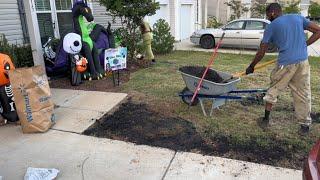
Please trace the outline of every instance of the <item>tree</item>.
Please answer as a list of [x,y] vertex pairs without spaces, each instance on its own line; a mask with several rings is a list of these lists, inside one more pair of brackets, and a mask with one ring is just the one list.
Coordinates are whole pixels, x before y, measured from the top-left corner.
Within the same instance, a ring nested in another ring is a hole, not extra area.
[[256,18],[263,18],[265,17],[266,9],[267,5],[264,3],[260,3],[256,1],[255,1],[251,8],[250,7],[251,13],[251,17]]
[[151,16],[155,14],[157,9],[161,8],[160,7],[158,2],[154,2],[154,0],[99,0],[100,4],[106,7],[106,11],[114,18],[119,17],[121,21],[122,25],[121,32],[122,43],[128,47],[128,57],[131,61],[134,57],[135,52],[137,48],[137,43],[140,39],[138,28],[139,27],[140,19],[142,19],[146,16]]
[[300,2],[299,1],[295,2],[294,1],[289,3],[283,8],[283,13],[286,14],[299,14],[301,10],[299,6]]
[[207,28],[217,28],[223,25],[223,24],[219,22],[215,16],[209,16],[207,20]]
[[315,18],[320,17],[320,6],[319,4],[315,2],[311,2],[311,5],[309,6],[308,13],[311,18]]
[[241,1],[233,0],[229,1],[231,2],[225,2],[226,5],[230,7],[233,13],[230,18],[230,20],[238,19],[239,18],[245,13],[249,11],[249,9],[242,4]]

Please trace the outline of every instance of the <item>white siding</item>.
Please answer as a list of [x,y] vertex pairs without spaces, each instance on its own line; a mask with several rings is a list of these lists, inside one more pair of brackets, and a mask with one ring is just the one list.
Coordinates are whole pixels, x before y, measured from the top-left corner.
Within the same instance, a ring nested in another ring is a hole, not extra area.
[[[228,8],[229,7],[225,4],[226,0],[208,0],[208,16],[215,16],[218,20],[220,22],[224,24],[227,22],[228,22],[228,18],[229,18],[227,14]],[[219,2],[219,7],[218,5]]]
[[113,22],[113,17],[109,15],[106,14],[106,9],[105,7],[100,5],[99,2],[95,1],[94,1],[92,5],[93,12],[94,18],[95,23],[100,24],[106,27],[108,26],[108,21],[112,24],[111,27],[113,29],[115,29],[121,27],[121,23],[119,19],[118,18],[114,19],[117,21],[115,22]]
[[0,33],[5,35],[9,42],[13,44],[17,43],[18,44],[22,44],[23,42],[23,34],[21,24],[18,7],[17,0],[1,0],[0,3]]

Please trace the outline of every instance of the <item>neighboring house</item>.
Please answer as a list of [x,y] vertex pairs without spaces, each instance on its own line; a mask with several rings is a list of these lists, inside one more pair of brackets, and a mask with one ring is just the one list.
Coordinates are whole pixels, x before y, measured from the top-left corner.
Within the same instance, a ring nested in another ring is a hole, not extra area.
[[[224,24],[228,22],[232,13],[231,9],[225,3],[230,1],[228,0],[202,0],[202,12],[203,20],[202,24],[206,25],[207,23],[207,17],[212,16],[216,17],[218,21]],[[264,3],[274,3],[272,2],[287,3],[293,1],[297,1],[295,0],[241,0],[241,3],[250,9],[251,8],[253,3],[255,2]],[[310,0],[300,0],[301,15],[306,16],[308,15],[308,8],[310,4]],[[250,11],[246,13],[240,18],[248,18],[252,15]],[[316,2],[320,4],[320,0],[313,0],[311,1]],[[202,26],[205,27],[207,26]]]
[[169,24],[171,29],[171,33],[175,38],[175,40],[181,40],[188,39],[194,31],[201,28],[202,16],[202,11],[201,0],[155,0],[160,3],[160,8],[155,15],[146,18],[150,23],[151,27],[158,19],[165,19]]
[[[204,20],[203,24],[206,24],[207,20],[206,16],[207,17],[216,17],[219,22],[225,24],[228,22],[232,13],[231,10],[226,4],[229,1],[227,0],[201,0],[203,1],[202,6],[203,6],[202,13],[204,17],[203,20]],[[241,3],[248,8],[252,7],[251,6],[251,0],[241,0]],[[250,11],[246,13],[245,13],[242,18],[249,18],[251,15]]]

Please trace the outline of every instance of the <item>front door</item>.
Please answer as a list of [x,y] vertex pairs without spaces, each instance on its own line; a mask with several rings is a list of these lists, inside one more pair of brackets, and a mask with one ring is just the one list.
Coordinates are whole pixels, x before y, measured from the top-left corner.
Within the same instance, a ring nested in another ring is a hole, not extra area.
[[40,31],[40,35],[42,44],[43,44],[47,41],[49,37],[54,38],[58,38],[63,37],[66,33],[71,32],[72,32],[72,14],[71,10],[72,6],[72,0],[34,0],[34,4],[36,9],[37,16],[39,29]]
[[191,35],[193,32],[193,26],[192,11],[192,7],[194,7],[190,4],[181,4],[180,15],[180,39],[183,40],[188,39]]

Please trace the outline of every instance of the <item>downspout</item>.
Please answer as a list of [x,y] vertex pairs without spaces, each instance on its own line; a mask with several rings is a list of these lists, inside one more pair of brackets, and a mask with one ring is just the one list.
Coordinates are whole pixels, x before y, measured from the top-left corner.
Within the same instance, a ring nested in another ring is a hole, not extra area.
[[196,24],[196,30],[198,30],[199,24],[199,0],[197,0],[197,5],[196,3],[197,8],[197,12],[195,13],[197,13]]

